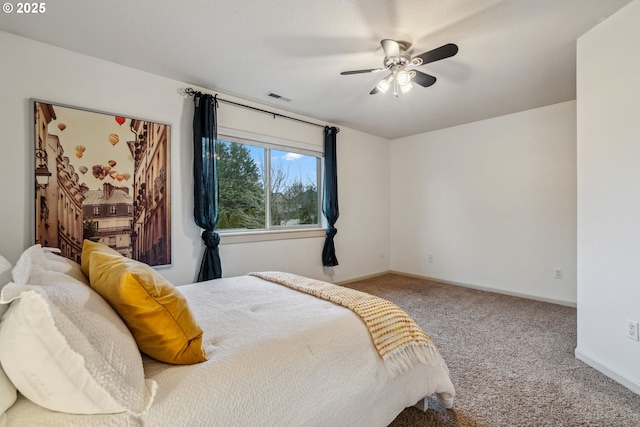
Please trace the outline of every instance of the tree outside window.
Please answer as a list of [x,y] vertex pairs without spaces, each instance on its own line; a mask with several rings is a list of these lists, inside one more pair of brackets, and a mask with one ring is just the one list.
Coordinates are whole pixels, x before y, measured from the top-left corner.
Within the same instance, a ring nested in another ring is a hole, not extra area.
[[218,170],[218,178],[220,213],[217,229],[238,231],[247,230],[269,230],[287,228],[298,228],[319,227],[319,205],[318,188],[320,156],[270,147],[264,143],[260,146],[222,139],[217,142],[216,155]]

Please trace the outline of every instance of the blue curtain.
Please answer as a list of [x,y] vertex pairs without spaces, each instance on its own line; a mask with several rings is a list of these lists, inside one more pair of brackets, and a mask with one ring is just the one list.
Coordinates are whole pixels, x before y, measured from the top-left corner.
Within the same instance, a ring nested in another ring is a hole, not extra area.
[[218,177],[216,161],[215,148],[217,137],[217,98],[211,95],[198,92],[194,93],[194,109],[193,132],[194,160],[193,164],[194,182],[194,221],[203,231],[201,236],[205,246],[205,250],[198,276],[198,282],[220,278],[222,274],[221,264],[218,247],[220,240],[220,236],[215,230],[219,215],[218,186]]
[[338,262],[335,251],[334,238],[338,231],[334,226],[339,216],[338,197],[337,174],[336,141],[336,136],[339,131],[336,127],[324,127],[324,158],[325,162],[324,177],[324,185],[322,211],[328,222],[326,233],[326,237],[322,254],[322,258],[323,266],[330,267],[337,266]]

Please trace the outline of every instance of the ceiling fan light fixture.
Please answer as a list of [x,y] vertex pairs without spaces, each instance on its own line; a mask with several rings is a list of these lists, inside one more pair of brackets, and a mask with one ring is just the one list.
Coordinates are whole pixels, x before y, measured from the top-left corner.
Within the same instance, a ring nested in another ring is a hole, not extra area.
[[410,73],[404,70],[402,70],[397,73],[397,78],[398,84],[402,87],[411,83],[411,77]]
[[390,87],[391,83],[393,79],[393,74],[390,74],[379,82],[377,85],[378,90],[383,93],[386,93]]
[[412,83],[410,82],[406,83],[408,84],[400,85],[400,89],[401,93],[405,94],[407,93],[414,87]]

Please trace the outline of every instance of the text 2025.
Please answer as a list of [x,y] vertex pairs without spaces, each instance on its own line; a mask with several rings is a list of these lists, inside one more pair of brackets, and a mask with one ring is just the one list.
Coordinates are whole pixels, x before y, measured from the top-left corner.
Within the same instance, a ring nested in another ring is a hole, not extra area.
[[42,2],[43,3],[37,3],[16,3],[16,13],[21,14],[37,14],[46,12],[46,3]]

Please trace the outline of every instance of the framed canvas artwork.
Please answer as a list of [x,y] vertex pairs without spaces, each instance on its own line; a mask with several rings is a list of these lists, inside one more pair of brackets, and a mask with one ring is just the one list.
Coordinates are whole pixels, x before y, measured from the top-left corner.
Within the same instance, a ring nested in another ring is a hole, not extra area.
[[35,243],[47,247],[59,248],[63,256],[79,262],[83,241],[87,239],[107,245],[126,256],[156,267],[172,264],[170,184],[170,152],[171,126],[167,124],[40,101],[33,101],[34,120],[35,230]]

